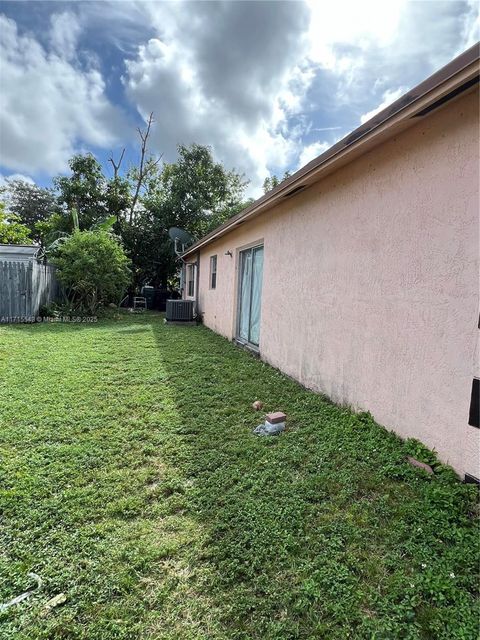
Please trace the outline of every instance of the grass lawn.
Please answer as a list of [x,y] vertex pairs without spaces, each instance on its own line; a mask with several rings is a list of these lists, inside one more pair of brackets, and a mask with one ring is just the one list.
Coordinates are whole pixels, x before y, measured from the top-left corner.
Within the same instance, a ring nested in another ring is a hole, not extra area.
[[[53,324],[0,327],[0,602],[5,602],[33,585],[26,573],[33,571],[43,578],[43,588],[25,602],[0,613],[1,639],[75,638],[88,640],[291,639],[477,639],[479,542],[475,503],[476,489],[459,483],[451,470],[436,463],[433,454],[414,442],[405,443],[375,424],[369,416],[335,406],[202,327],[164,326],[161,316],[150,314],[84,325]],[[285,410],[289,429],[279,437],[259,438],[251,433],[262,417],[250,407],[254,399],[265,401],[265,410]],[[408,452],[436,466],[433,478],[404,462]],[[67,602],[45,614],[45,603],[62,592]]]

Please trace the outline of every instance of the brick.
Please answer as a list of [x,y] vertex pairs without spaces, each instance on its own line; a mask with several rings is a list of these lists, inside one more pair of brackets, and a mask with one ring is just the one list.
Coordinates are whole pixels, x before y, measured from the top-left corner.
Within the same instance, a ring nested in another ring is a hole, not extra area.
[[266,415],[266,420],[271,424],[275,424],[283,422],[285,422],[286,418],[286,415],[282,412],[278,411]]

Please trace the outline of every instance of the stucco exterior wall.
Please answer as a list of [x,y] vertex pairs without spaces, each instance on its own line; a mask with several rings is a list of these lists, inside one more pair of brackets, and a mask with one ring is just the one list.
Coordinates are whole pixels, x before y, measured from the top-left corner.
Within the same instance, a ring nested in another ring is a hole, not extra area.
[[[247,222],[201,250],[198,301],[206,326],[231,339],[235,336],[238,248],[263,241],[265,247],[260,348],[261,357],[310,388],[325,393],[335,401],[372,412],[377,421],[404,437],[416,437],[435,450],[461,474],[469,473],[479,478],[479,430],[467,425],[472,377],[479,374],[476,353],[479,330],[478,244],[479,232],[478,209],[478,97],[473,92],[447,104],[402,133],[256,219]],[[217,289],[209,290],[209,258],[218,255]]]

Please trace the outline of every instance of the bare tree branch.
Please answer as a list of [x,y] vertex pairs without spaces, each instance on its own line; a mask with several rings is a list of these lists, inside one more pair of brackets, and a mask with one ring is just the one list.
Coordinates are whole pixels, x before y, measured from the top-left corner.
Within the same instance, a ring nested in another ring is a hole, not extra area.
[[147,144],[150,133],[151,127],[154,121],[152,112],[149,116],[146,129],[145,130],[137,129],[141,142],[140,153],[140,160],[134,194],[131,205],[129,219],[130,224],[133,218],[135,207],[137,203],[141,189],[146,179],[153,168],[157,166],[163,156],[161,156],[157,159],[150,162],[146,161],[147,148]]
[[[117,181],[119,170],[121,166],[124,156],[125,152],[125,148],[123,148],[118,162],[115,162],[112,151],[109,161],[112,165],[114,172],[113,180],[114,179],[115,196],[118,196],[118,186]],[[120,221],[119,214],[118,210],[115,215],[118,223]]]
[[125,148],[123,148],[122,152],[119,159],[117,163],[114,161],[113,156],[113,152],[108,161],[112,164],[114,172],[114,179],[118,178],[118,174],[125,152]]

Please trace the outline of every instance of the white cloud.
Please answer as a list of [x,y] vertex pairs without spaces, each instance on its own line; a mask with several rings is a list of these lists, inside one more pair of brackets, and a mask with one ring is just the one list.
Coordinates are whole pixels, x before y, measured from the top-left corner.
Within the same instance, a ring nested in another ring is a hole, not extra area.
[[[311,44],[310,55],[318,64],[318,69],[307,103],[314,123],[310,132],[322,129],[322,124],[341,125],[344,135],[366,121],[470,46],[478,37],[479,2],[461,0],[424,2],[369,0],[363,3],[342,1],[335,3],[319,3],[311,0],[312,15],[309,32]],[[327,120],[322,120],[323,114],[327,115]]]
[[58,55],[66,60],[70,60],[74,58],[78,39],[81,31],[81,27],[77,16],[70,12],[66,11],[62,13],[56,13],[51,16],[50,41],[53,51]]
[[17,180],[29,183],[30,184],[35,184],[34,180],[29,176],[18,173],[6,175],[0,174],[0,188],[7,186],[8,182],[11,181]]
[[388,46],[396,35],[402,11],[409,0],[363,0],[362,2],[341,0],[328,2],[319,2],[315,0],[308,0],[311,12],[309,31],[310,48],[309,52],[310,58],[328,68],[343,72],[350,68],[353,61],[342,55],[337,48],[339,44],[344,43],[366,49],[372,41],[381,46]]
[[384,92],[382,102],[375,108],[362,115],[360,119],[361,124],[363,124],[371,118],[394,102],[405,93],[407,89],[405,87],[401,87],[395,90],[388,90]]
[[[460,42],[463,48],[469,38],[475,9],[458,2],[409,2],[405,0],[367,0],[363,3],[342,1],[329,3],[312,0],[306,5],[299,3],[135,3],[133,12],[145,11],[157,36],[138,48],[137,55],[126,61],[125,85],[128,96],[143,115],[154,110],[158,121],[155,143],[170,158],[177,142],[211,144],[218,159],[245,172],[252,181],[252,193],[256,194],[265,176],[271,172],[279,174],[288,167],[301,166],[333,143],[333,136],[325,136],[324,131],[349,131],[371,116],[453,57]],[[338,118],[324,126],[319,114],[318,96],[339,108]],[[319,132],[320,139],[303,145],[304,135]],[[308,98],[309,90],[318,84],[315,98]],[[331,86],[321,86],[326,73]]]
[[83,69],[70,59],[78,33],[72,14],[62,14],[53,18],[50,39],[52,48],[49,52],[31,35],[20,35],[14,21],[0,15],[0,52],[1,68],[0,119],[1,165],[13,171],[54,173],[65,169],[68,158],[75,152],[81,142],[102,147],[114,144],[122,128],[122,116],[118,109],[111,105],[105,95],[105,84],[99,71],[94,68]]
[[129,98],[144,116],[151,111],[155,112],[157,122],[153,141],[168,160],[175,156],[176,144],[196,142],[212,146],[215,156],[227,165],[245,173],[252,181],[250,195],[258,195],[264,178],[272,171],[283,171],[295,158],[299,151],[299,141],[287,128],[287,117],[298,110],[303,96],[313,77],[306,60],[307,44],[304,36],[308,23],[308,11],[305,5],[290,3],[227,3],[221,6],[202,3],[188,5],[188,12],[179,10],[179,4],[145,4],[150,14],[150,23],[157,29],[158,35],[139,47],[136,57],[126,61],[125,88]]
[[480,36],[480,15],[479,4],[477,0],[468,0],[468,11],[466,11],[464,15],[462,39],[461,38],[460,49],[456,52],[460,54],[462,50],[470,47],[478,43]]
[[53,3],[41,3],[49,15],[47,35],[43,34],[43,46],[35,35],[18,34],[15,23],[3,18],[0,24],[1,73],[0,120],[3,163],[10,171],[54,173],[65,168],[66,159],[78,148],[108,148],[129,135],[134,126],[123,123],[120,110],[107,99],[104,80],[97,65],[109,45],[109,64],[113,59],[117,74],[123,74],[124,99],[145,118],[153,110],[156,120],[151,149],[163,153],[167,161],[175,160],[177,144],[195,142],[212,146],[216,159],[243,172],[253,181],[249,196],[258,194],[264,178],[271,172],[281,176],[285,169],[301,166],[333,144],[337,135],[347,133],[470,45],[478,36],[478,3],[473,0],[414,2],[406,0],[340,0],[336,2],[155,2],[106,0],[98,2],[71,3],[67,11]]
[[299,156],[298,162],[296,168],[299,169],[328,149],[331,145],[329,143],[325,142],[318,141],[307,145],[303,147]]

